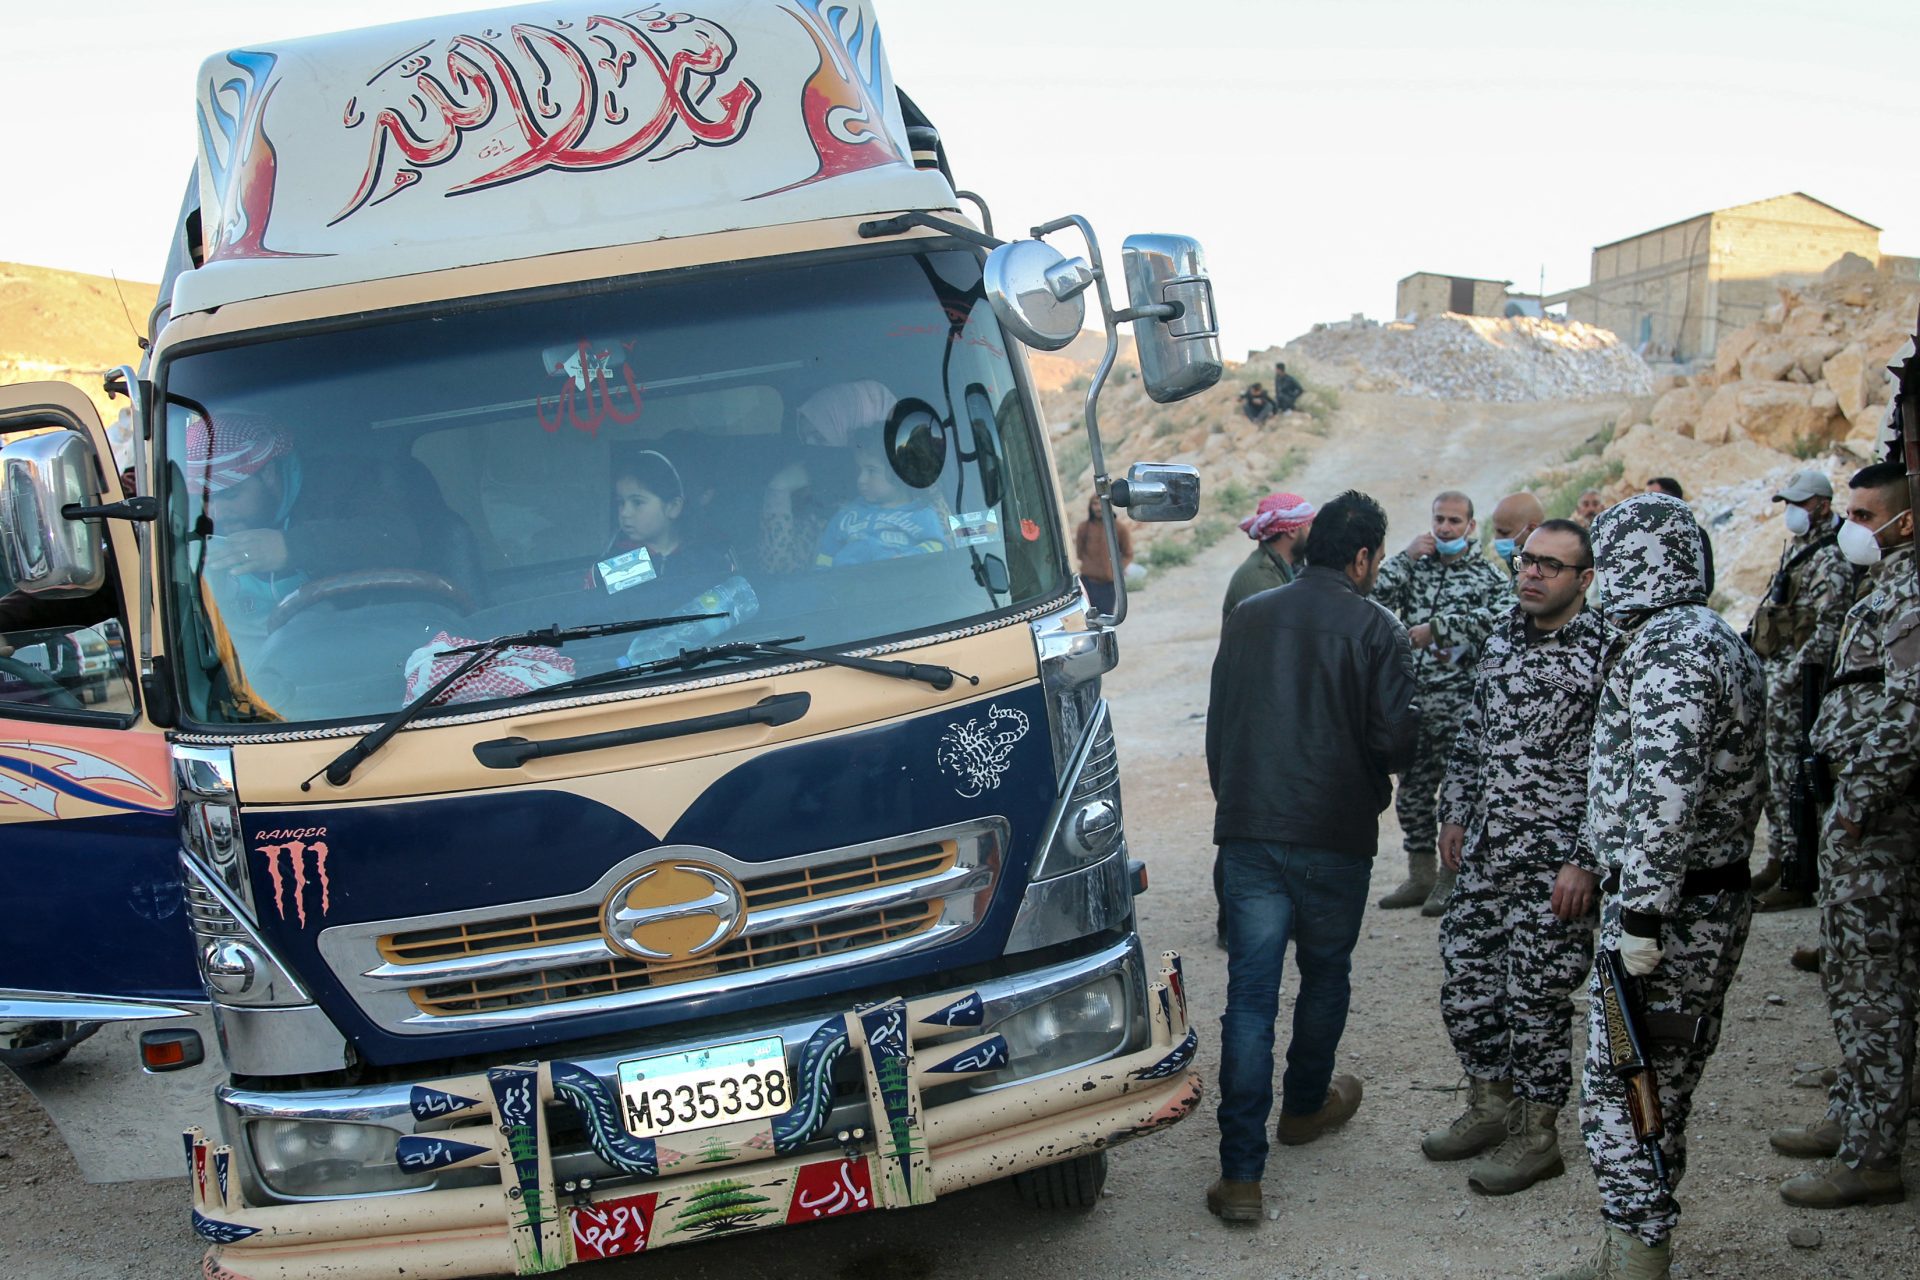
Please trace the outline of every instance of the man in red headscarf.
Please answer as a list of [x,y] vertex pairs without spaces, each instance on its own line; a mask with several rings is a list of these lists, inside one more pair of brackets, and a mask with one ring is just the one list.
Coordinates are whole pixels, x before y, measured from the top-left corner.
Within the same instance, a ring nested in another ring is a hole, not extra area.
[[1293,581],[1304,552],[1316,507],[1300,495],[1289,493],[1271,493],[1261,500],[1254,514],[1238,525],[1257,545],[1231,578],[1223,604],[1223,619],[1246,597]]
[[240,635],[262,630],[272,608],[306,581],[359,570],[419,567],[422,546],[403,494],[388,469],[331,459],[308,464],[298,455],[289,432],[263,417],[246,413],[222,413],[212,423],[196,417],[188,425],[184,473],[189,502],[209,526],[204,566],[228,627]]

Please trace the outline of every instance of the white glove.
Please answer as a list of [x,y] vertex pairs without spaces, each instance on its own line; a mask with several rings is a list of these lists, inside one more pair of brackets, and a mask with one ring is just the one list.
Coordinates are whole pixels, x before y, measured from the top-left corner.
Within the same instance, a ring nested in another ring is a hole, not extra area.
[[1664,953],[1658,939],[1641,937],[1622,932],[1617,949],[1624,968],[1629,975],[1643,976],[1654,971],[1662,960]]

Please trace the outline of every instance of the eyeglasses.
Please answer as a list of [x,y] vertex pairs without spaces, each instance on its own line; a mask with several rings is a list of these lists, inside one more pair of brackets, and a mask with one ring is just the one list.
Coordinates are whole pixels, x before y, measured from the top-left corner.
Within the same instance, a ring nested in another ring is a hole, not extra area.
[[1538,556],[1522,551],[1516,555],[1515,560],[1518,569],[1522,571],[1532,569],[1545,579],[1552,579],[1569,569],[1582,571],[1592,567],[1591,562],[1575,565],[1570,565],[1551,557]]

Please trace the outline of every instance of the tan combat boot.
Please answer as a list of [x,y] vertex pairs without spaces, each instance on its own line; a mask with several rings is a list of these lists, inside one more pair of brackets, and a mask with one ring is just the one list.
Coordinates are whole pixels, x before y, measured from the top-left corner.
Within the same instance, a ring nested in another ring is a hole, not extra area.
[[1557,1123],[1559,1108],[1516,1098],[1508,1113],[1504,1142],[1469,1169],[1468,1182],[1472,1190],[1487,1195],[1506,1195],[1524,1190],[1538,1182],[1564,1174],[1565,1168],[1558,1144]]
[[1422,858],[1409,855],[1409,877],[1387,895],[1379,900],[1377,905],[1384,909],[1402,909],[1422,906],[1433,889],[1436,877],[1435,860],[1433,854]]
[[1840,1123],[1829,1115],[1811,1124],[1785,1127],[1771,1132],[1768,1140],[1773,1149],[1784,1155],[1803,1158],[1830,1158],[1838,1155],[1842,1137]]
[[1457,879],[1457,872],[1443,867],[1438,872],[1431,890],[1421,907],[1421,915],[1425,917],[1438,917],[1444,913],[1446,905]]
[[1779,1188],[1782,1199],[1795,1206],[1816,1209],[1834,1209],[1862,1205],[1898,1204],[1906,1199],[1900,1168],[1880,1170],[1865,1167],[1853,1168],[1837,1160],[1824,1169],[1801,1174],[1789,1180]]
[[1650,1246],[1628,1231],[1610,1224],[1605,1227],[1594,1257],[1569,1269],[1551,1274],[1545,1280],[1669,1280],[1671,1240],[1663,1240],[1658,1246]]
[[1446,1128],[1428,1134],[1421,1140],[1421,1149],[1428,1159],[1438,1162],[1449,1162],[1470,1158],[1503,1141],[1506,1135],[1507,1116],[1513,1097],[1511,1081],[1470,1078],[1467,1109]]

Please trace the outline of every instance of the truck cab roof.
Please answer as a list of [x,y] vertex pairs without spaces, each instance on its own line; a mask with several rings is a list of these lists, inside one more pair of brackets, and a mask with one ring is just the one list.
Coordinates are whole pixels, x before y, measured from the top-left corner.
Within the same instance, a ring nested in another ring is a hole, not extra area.
[[245,299],[556,253],[827,218],[956,206],[952,187],[939,171],[916,168],[877,20],[865,0],[703,0],[698,12],[612,16],[579,2],[441,17],[227,51],[204,62],[197,84],[199,247],[196,265],[173,277],[172,312],[178,315]]

